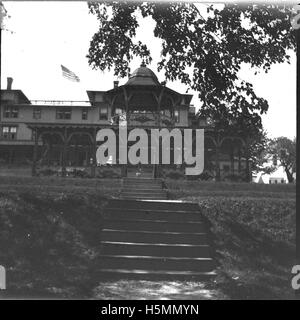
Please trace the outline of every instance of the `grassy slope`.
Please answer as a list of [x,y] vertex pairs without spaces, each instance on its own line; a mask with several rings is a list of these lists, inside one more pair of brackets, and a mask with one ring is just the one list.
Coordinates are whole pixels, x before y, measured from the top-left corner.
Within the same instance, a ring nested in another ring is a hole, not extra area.
[[[57,178],[4,178],[0,177],[0,263],[8,267],[8,288],[4,296],[13,296],[87,298],[94,296],[95,282],[94,272],[97,268],[97,257],[100,251],[101,212],[108,196],[117,196],[120,188],[120,180],[61,179]],[[168,181],[171,197],[199,201],[202,212],[209,221],[211,225],[218,267],[218,277],[209,287],[222,292],[222,296],[230,298],[293,298],[293,293],[290,288],[290,270],[293,263],[295,236],[295,186],[280,186],[237,184],[220,184],[174,181]]]
[[50,193],[22,192],[2,192],[0,194],[0,245],[1,249],[0,256],[0,263],[7,268],[7,284],[8,290],[0,293],[7,297],[56,297],[81,298],[90,297],[93,286],[93,272],[96,267],[96,262],[99,251],[100,233],[102,221],[101,214],[102,208],[106,201],[103,197],[87,195],[56,193]]
[[71,194],[76,193],[80,194],[84,193],[89,194],[99,194],[99,193],[110,196],[118,196],[121,189],[122,183],[121,179],[99,179],[77,178],[67,178],[67,179],[56,177],[0,177],[0,191],[8,189],[22,192],[27,191],[31,191],[35,190],[41,192],[49,193],[50,192],[57,193],[62,192],[67,194]]
[[290,286],[291,268],[295,261],[295,225],[296,208],[295,185],[276,185],[236,184],[222,183],[218,184],[190,182],[182,183],[175,181],[169,181],[170,193],[174,198],[198,202],[202,212],[211,226],[212,238],[215,248],[215,256],[218,266],[218,275],[211,287],[223,290],[221,291],[231,299],[291,299],[295,296]]
[[213,182],[172,180],[166,180],[165,183],[166,187],[170,190],[170,197],[176,199],[188,196],[193,196],[197,197],[202,196],[206,197],[209,196],[224,196],[264,198],[291,198],[295,199],[296,193],[296,186],[292,184],[291,185],[287,184],[257,184],[221,182],[217,183]]

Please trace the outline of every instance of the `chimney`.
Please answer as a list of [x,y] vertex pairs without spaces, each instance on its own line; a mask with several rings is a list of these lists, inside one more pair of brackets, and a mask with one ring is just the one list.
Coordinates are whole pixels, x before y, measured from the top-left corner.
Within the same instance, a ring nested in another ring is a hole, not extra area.
[[11,77],[7,77],[7,90],[12,90],[12,86],[13,78]]
[[117,88],[119,84],[119,81],[113,81],[114,88]]

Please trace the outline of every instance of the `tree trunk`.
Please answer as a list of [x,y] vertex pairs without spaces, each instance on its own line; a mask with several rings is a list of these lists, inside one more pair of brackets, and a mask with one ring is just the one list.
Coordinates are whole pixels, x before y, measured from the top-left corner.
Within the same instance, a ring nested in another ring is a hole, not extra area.
[[294,179],[292,174],[286,167],[285,170],[287,177],[289,183],[293,183]]

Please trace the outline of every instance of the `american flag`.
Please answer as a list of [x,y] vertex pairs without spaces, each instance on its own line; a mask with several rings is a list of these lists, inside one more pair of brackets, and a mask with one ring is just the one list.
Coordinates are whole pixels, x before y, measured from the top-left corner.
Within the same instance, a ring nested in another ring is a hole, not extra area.
[[62,65],[61,64],[62,74],[63,76],[68,79],[75,82],[80,82],[80,80],[78,76],[73,72],[71,71],[67,68]]

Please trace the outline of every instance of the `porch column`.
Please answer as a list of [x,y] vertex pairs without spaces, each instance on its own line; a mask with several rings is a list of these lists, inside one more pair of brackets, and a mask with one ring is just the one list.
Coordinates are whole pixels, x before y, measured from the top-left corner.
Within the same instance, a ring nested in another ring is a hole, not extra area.
[[230,147],[230,171],[231,175],[234,175],[234,147],[232,144]]
[[251,182],[252,178],[252,175],[250,162],[248,153],[247,151],[246,160],[246,182]]
[[216,148],[215,151],[215,159],[216,175],[216,180],[218,183],[221,179],[220,169],[219,154],[219,145],[217,144],[215,148]]
[[246,139],[245,149],[246,167],[246,180],[247,182],[251,182],[252,180],[252,169],[250,163],[250,147],[251,141],[248,136]]
[[34,130],[34,144],[33,153],[32,170],[32,176],[36,176],[37,174],[36,170],[37,160],[38,144],[38,131],[36,127]]
[[239,147],[238,150],[238,172],[240,175],[241,171],[241,147]]
[[63,142],[62,159],[62,177],[66,177],[66,163],[67,149],[67,145],[68,141],[67,136],[67,130],[65,127],[63,138]]
[[96,135],[97,133],[96,128],[94,128],[92,138],[93,138],[92,145],[92,160],[91,175],[94,179],[96,175],[96,167],[97,163],[96,156],[97,143],[96,142]]

